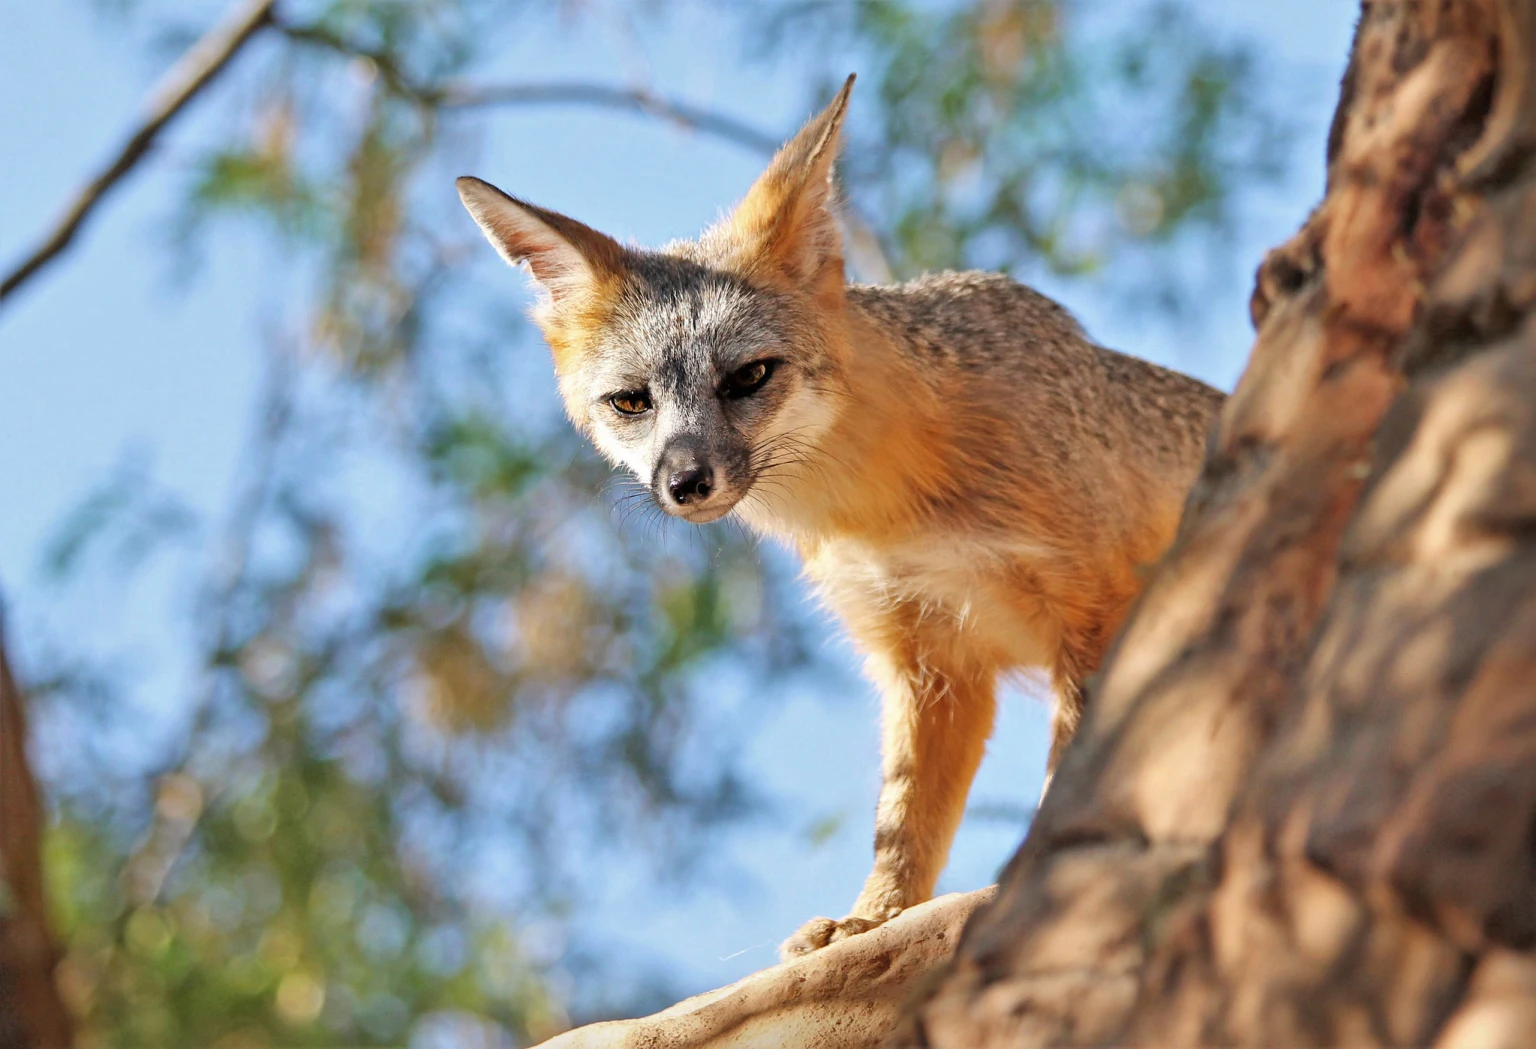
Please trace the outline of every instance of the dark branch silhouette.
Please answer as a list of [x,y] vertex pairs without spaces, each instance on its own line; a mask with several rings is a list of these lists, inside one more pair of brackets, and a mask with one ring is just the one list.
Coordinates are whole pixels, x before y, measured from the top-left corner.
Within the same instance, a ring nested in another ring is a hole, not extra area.
[[393,92],[426,105],[447,109],[477,109],[513,105],[575,105],[623,111],[659,118],[687,129],[715,136],[759,153],[772,154],[782,142],[782,138],[717,111],[661,96],[642,87],[620,87],[585,81],[532,82],[499,84],[422,84],[414,80],[387,51],[359,44],[323,26],[292,23],[274,18],[275,29],[293,41],[367,61]]
[[152,148],[161,131],[224,70],[253,35],[271,21],[275,0],[245,0],[228,18],[200,39],[164,77],[150,96],[146,117],[109,163],[77,193],[69,207],[40,245],[0,281],[0,303],[69,246],[91,213]]
[[52,977],[58,952],[49,929],[41,862],[41,833],[45,818],[37,787],[27,763],[23,698],[7,660],[4,643],[4,606],[0,599],[0,1046],[24,1046],[39,1049],[64,1049],[71,1042],[70,1021]]
[[631,112],[665,120],[685,129],[707,134],[770,156],[782,143],[783,139],[716,111],[663,97],[642,88],[623,88],[587,82],[567,82],[448,86],[437,99],[444,108],[468,109],[512,105],[538,106],[579,105]]

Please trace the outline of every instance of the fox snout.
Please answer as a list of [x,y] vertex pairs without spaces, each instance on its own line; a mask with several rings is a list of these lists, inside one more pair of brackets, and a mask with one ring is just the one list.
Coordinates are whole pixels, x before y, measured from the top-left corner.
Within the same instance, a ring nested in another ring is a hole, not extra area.
[[718,469],[713,457],[701,442],[684,439],[671,442],[662,454],[652,474],[652,493],[658,505],[669,514],[683,518],[693,523],[707,523],[722,517],[732,509],[742,494],[729,491],[730,485],[723,483],[730,471]]
[[667,490],[674,502],[681,506],[706,501],[712,492],[713,482],[713,469],[704,464],[703,466],[691,466],[670,474],[667,481]]

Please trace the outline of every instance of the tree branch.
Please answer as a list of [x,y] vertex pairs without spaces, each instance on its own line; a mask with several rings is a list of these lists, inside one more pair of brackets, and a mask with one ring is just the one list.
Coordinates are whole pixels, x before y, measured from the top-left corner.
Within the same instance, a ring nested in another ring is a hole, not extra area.
[[[715,110],[668,98],[641,87],[626,88],[585,81],[426,85],[416,82],[390,52],[356,43],[323,26],[294,24],[274,18],[274,27],[289,39],[341,55],[368,60],[391,91],[426,106],[450,110],[468,110],[510,106],[550,106],[571,105],[627,112],[666,121],[686,130],[709,135],[766,156],[772,156],[785,139]],[[855,274],[874,283],[887,283],[895,278],[875,227],[847,200],[841,212],[847,254]]]
[[273,26],[291,41],[369,61],[385,83],[396,93],[426,105],[449,109],[472,109],[511,105],[576,105],[625,111],[659,118],[691,130],[709,134],[770,156],[783,140],[737,119],[706,108],[672,100],[642,88],[624,88],[584,81],[430,85],[416,82],[389,51],[358,44],[324,26],[292,23],[275,17]]
[[63,1049],[71,1043],[70,1022],[53,978],[58,951],[50,933],[41,862],[41,835],[46,818],[36,784],[28,766],[22,695],[9,666],[4,648],[3,605],[0,601],[0,1045]]
[[439,92],[438,101],[444,108],[469,109],[511,105],[578,105],[619,110],[659,118],[686,129],[711,135],[766,155],[772,155],[782,143],[782,139],[736,119],[713,110],[666,98],[641,88],[623,88],[587,82],[566,82],[489,85],[450,85]]
[[[664,97],[643,88],[626,88],[582,81],[537,83],[424,85],[415,82],[388,52],[361,46],[323,27],[284,22],[275,11],[276,0],[248,0],[189,50],[152,93],[146,117],[110,163],[82,189],[47,238],[0,282],[0,303],[67,248],[91,213],[152,147],[159,133],[226,67],[248,40],[264,27],[273,27],[291,41],[370,61],[392,91],[422,104],[452,110],[469,110],[514,105],[577,105],[628,112],[658,119],[770,156],[783,139],[718,111]],[[851,255],[869,280],[890,280],[890,269],[873,228],[850,207],[844,216]]]
[[419,84],[403,69],[390,51],[366,46],[348,39],[323,25],[293,23],[274,14],[272,26],[290,41],[333,52],[341,56],[369,61],[376,72],[395,93],[426,105],[437,105],[441,91],[430,85]]
[[247,41],[271,20],[275,0],[244,0],[225,20],[199,40],[163,78],[151,94],[144,119],[107,166],[79,191],[66,212],[39,246],[0,281],[0,303],[64,250],[108,193],[127,175],[152,147],[160,132],[227,66]]

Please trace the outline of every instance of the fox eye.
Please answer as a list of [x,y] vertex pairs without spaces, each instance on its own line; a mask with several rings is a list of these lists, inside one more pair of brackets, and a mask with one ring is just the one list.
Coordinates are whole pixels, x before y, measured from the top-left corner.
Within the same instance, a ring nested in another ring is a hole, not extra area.
[[633,416],[643,414],[651,410],[653,404],[647,391],[628,391],[612,395],[609,399],[610,405],[621,414]]
[[743,366],[728,376],[721,392],[728,398],[740,398],[752,395],[764,385],[773,373],[778,362],[770,358],[753,362]]

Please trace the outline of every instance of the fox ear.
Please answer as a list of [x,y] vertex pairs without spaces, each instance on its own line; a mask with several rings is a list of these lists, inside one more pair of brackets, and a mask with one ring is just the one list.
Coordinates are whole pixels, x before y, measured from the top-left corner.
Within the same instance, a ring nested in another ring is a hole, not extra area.
[[728,224],[734,240],[746,251],[748,264],[768,261],[796,280],[809,281],[835,263],[840,277],[843,252],[834,211],[833,165],[840,147],[840,132],[855,77],[851,74],[838,94],[824,110],[808,122],[779,152],[732,214]]
[[538,283],[547,290],[555,304],[568,297],[590,291],[603,280],[623,274],[625,251],[615,240],[567,216],[515,199],[488,183],[468,175],[455,180],[461,200],[497,252],[511,265],[527,264]]

